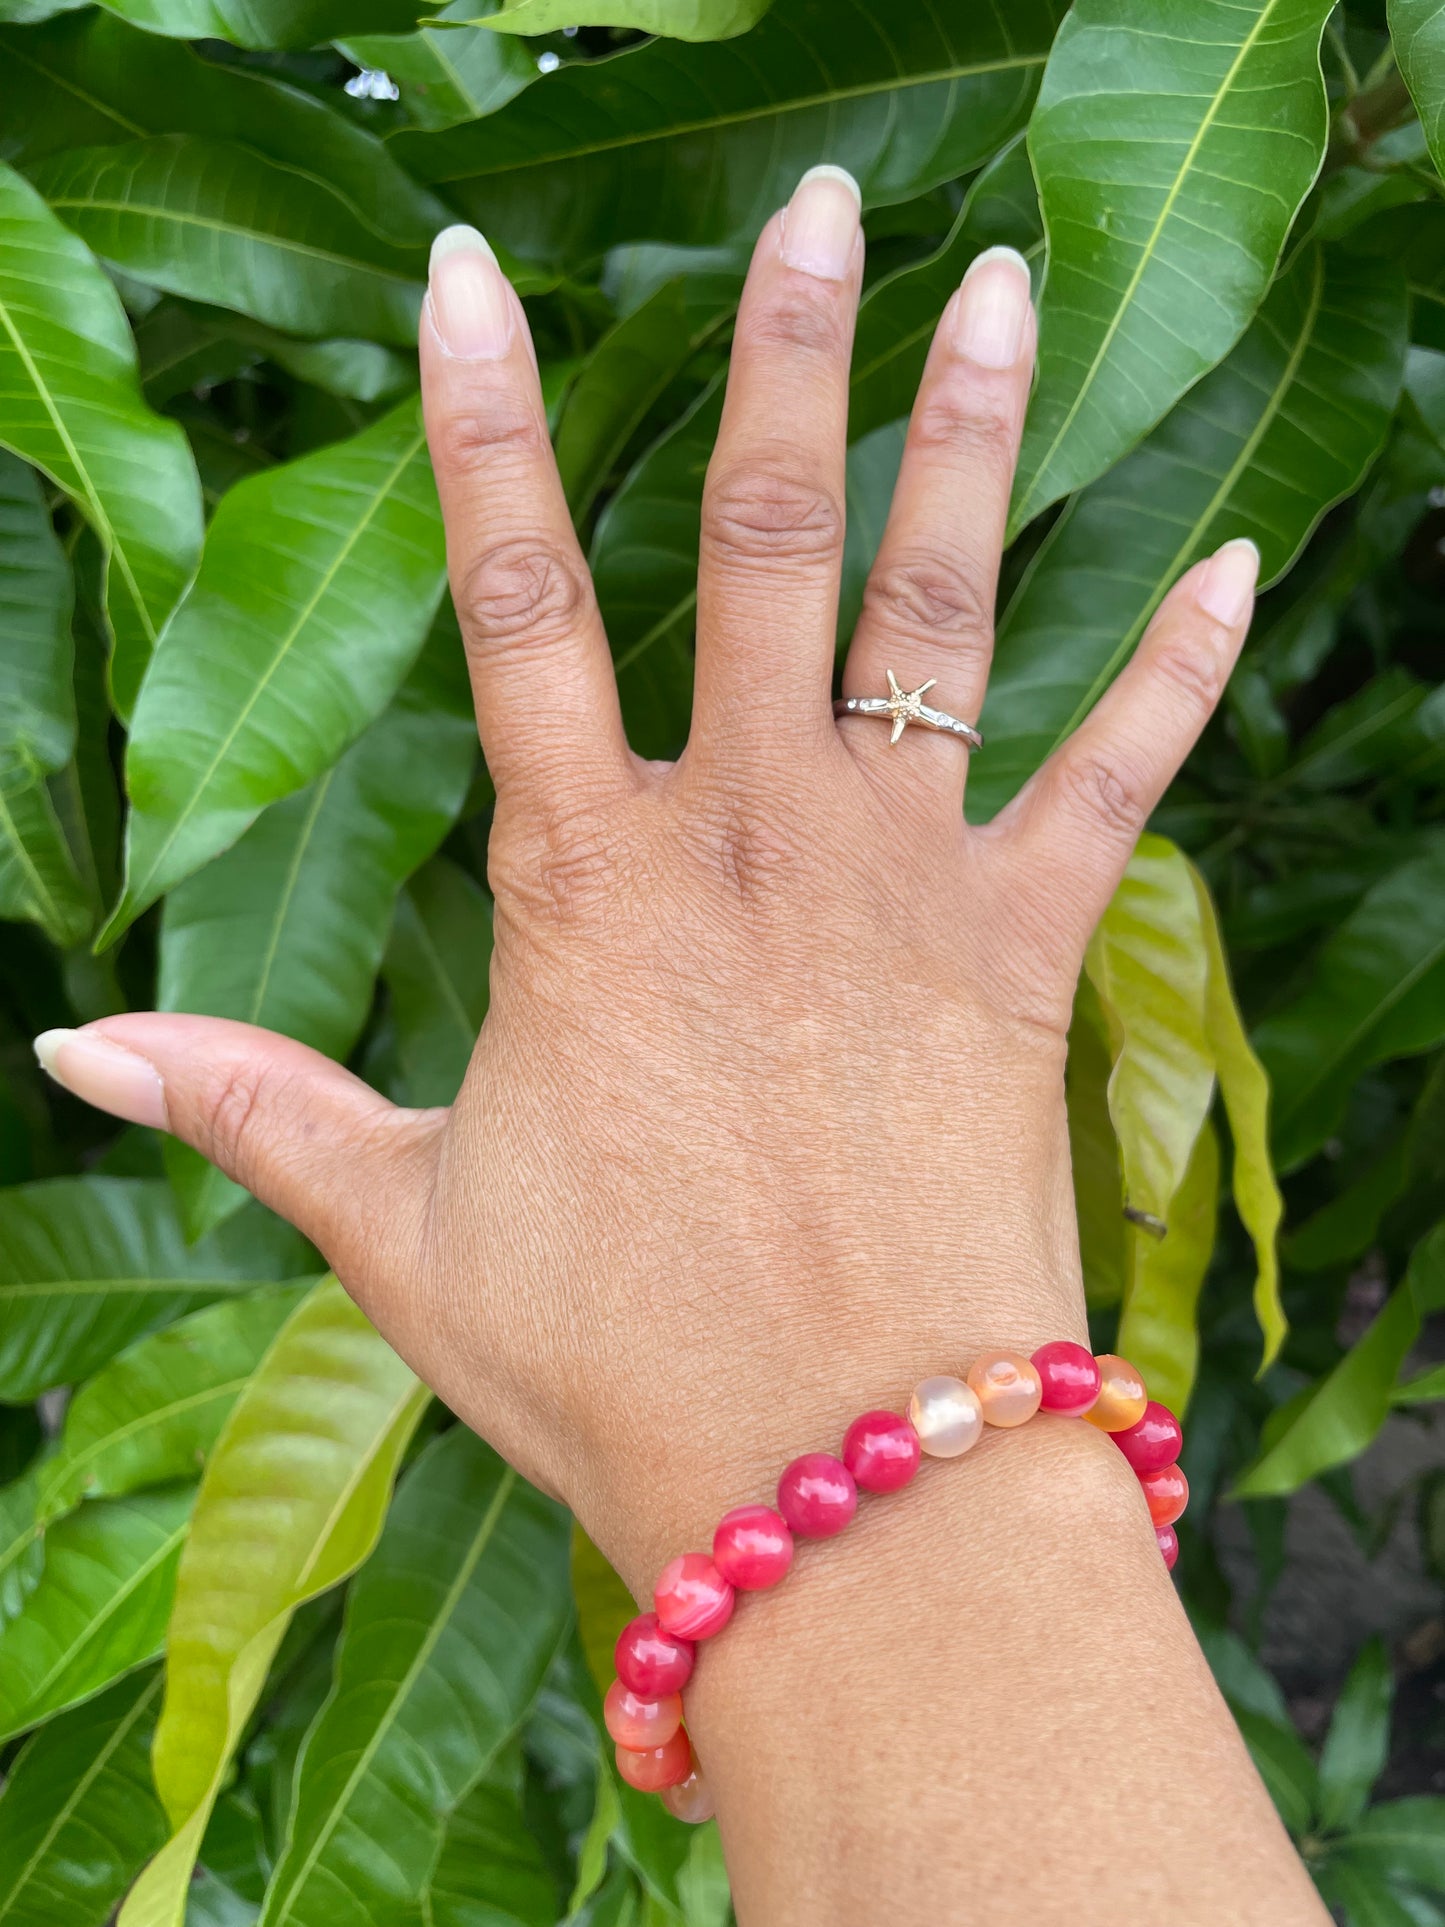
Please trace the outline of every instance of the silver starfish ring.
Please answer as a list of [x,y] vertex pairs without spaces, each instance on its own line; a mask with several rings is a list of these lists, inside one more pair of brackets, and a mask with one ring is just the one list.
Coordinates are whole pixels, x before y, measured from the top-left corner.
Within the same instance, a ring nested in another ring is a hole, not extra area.
[[851,715],[871,716],[892,719],[890,742],[896,744],[910,724],[959,736],[973,749],[983,748],[983,737],[973,725],[942,710],[926,705],[921,698],[936,684],[936,679],[930,679],[911,691],[902,690],[894,672],[890,669],[887,673],[890,694],[885,697],[856,697],[837,700],[833,703],[834,716]]

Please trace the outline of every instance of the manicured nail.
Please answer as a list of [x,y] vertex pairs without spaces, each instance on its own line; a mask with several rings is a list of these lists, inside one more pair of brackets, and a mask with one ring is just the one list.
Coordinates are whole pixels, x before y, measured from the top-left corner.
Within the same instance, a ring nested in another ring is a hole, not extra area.
[[852,176],[840,167],[822,164],[805,173],[783,213],[780,253],[784,264],[820,278],[841,282],[850,272],[860,229],[861,193]]
[[130,1122],[159,1129],[169,1128],[163,1079],[146,1058],[97,1034],[82,1030],[57,1028],[36,1036],[33,1046],[39,1064],[53,1080],[86,1103]]
[[1198,583],[1196,598],[1200,607],[1218,622],[1229,627],[1237,626],[1249,611],[1260,567],[1260,554],[1254,542],[1247,538],[1237,538],[1223,545],[1206,564]]
[[1012,248],[1000,246],[986,249],[971,263],[964,276],[956,306],[953,329],[956,352],[982,366],[993,369],[1011,368],[1019,359],[1030,309],[1031,287],[1028,266],[1022,255]]
[[433,327],[446,353],[463,360],[496,360],[506,354],[512,340],[514,313],[509,287],[485,238],[473,227],[455,224],[439,233],[432,244],[427,302]]

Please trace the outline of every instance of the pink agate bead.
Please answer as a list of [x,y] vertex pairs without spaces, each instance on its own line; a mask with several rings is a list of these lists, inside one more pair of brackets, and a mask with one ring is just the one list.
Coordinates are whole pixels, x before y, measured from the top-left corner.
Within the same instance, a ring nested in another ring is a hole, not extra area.
[[1179,1553],[1179,1542],[1174,1526],[1155,1526],[1155,1537],[1166,1568],[1172,1570],[1176,1563]]
[[690,1677],[695,1663],[695,1649],[691,1642],[663,1630],[656,1614],[649,1612],[637,1616],[624,1628],[616,1643],[614,1661],[619,1680],[642,1698],[658,1698],[680,1691]]
[[713,1560],[722,1577],[736,1588],[746,1590],[766,1589],[780,1582],[793,1562],[794,1541],[786,1521],[774,1510],[758,1503],[737,1508],[726,1514],[716,1530],[713,1543]]
[[802,1536],[820,1538],[833,1536],[842,1531],[853,1518],[857,1505],[857,1486],[845,1463],[828,1453],[808,1453],[795,1460],[785,1470],[778,1484],[778,1509],[791,1529]]
[[1140,1482],[1155,1527],[1171,1526],[1181,1517],[1187,1507],[1188,1485],[1182,1470],[1174,1464],[1141,1476]]
[[1032,1356],[1032,1362],[1041,1377],[1041,1410],[1067,1415],[1080,1415],[1089,1409],[1098,1397],[1101,1379],[1098,1363],[1086,1347],[1072,1341],[1052,1341],[1039,1348]]
[[966,1381],[979,1400],[985,1424],[1010,1430],[1024,1423],[1038,1411],[1041,1398],[1041,1378],[1030,1359],[1012,1351],[998,1350],[984,1353],[971,1365]]
[[643,1752],[662,1746],[674,1736],[682,1722],[682,1702],[679,1694],[673,1693],[652,1701],[638,1696],[619,1679],[613,1681],[604,1699],[604,1723],[609,1734],[618,1745],[633,1751]]
[[1132,1427],[1112,1434],[1113,1439],[1136,1474],[1140,1476],[1161,1470],[1177,1461],[1183,1441],[1182,1427],[1173,1413],[1160,1403],[1150,1400],[1142,1416]]
[[660,1792],[683,1783],[692,1771],[691,1747],[685,1731],[680,1729],[668,1741],[658,1747],[640,1751],[617,1746],[616,1763],[619,1774],[628,1784],[643,1792]]
[[716,1634],[730,1619],[734,1604],[734,1590],[708,1555],[692,1552],[675,1558],[665,1567],[656,1584],[653,1601],[662,1630],[686,1640],[700,1640]]
[[664,1805],[678,1820],[691,1825],[701,1824],[714,1817],[716,1809],[710,1790],[696,1764],[686,1780],[674,1786],[664,1789],[661,1797]]
[[895,1491],[910,1483],[918,1468],[921,1450],[918,1435],[906,1419],[892,1412],[870,1411],[856,1419],[846,1433],[842,1448],[842,1460],[858,1487],[869,1492],[882,1493]]

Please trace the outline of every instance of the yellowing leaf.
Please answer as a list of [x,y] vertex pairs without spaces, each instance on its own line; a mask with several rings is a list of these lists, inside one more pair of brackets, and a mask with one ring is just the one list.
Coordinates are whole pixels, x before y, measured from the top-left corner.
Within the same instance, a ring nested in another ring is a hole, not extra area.
[[1123,1210],[1123,1188],[1118,1144],[1108,1110],[1107,1092],[1112,1066],[1106,1020],[1096,992],[1086,976],[1078,984],[1073,1020],[1069,1031],[1066,1082],[1069,1138],[1084,1285],[1090,1307],[1118,1304],[1125,1289],[1127,1221]]
[[1203,1021],[1208,968],[1193,880],[1185,857],[1163,837],[1144,835],[1086,953],[1085,968],[1106,1014],[1116,1057],[1107,1097],[1119,1143],[1129,1210],[1153,1220],[1156,1231],[1167,1222],[1169,1203],[1182,1183],[1214,1090],[1214,1067]]
[[1136,1225],[1127,1226],[1128,1268],[1124,1310],[1118,1333],[1118,1348],[1142,1373],[1152,1394],[1178,1413],[1186,1410],[1197,1368],[1199,1344],[1195,1310],[1215,1243],[1220,1165],[1218,1136],[1208,1119],[1199,1134],[1182,1184],[1171,1201],[1163,1239]]
[[577,1607],[579,1635],[588,1665],[599,1691],[605,1693],[614,1676],[613,1651],[618,1635],[637,1610],[629,1590],[606,1559],[579,1526],[574,1525],[571,1559],[573,1589]]
[[1277,1238],[1284,1205],[1275,1176],[1269,1146],[1269,1080],[1248,1039],[1234,996],[1215,910],[1205,881],[1191,865],[1207,962],[1205,1029],[1233,1139],[1232,1187],[1236,1209],[1255,1246],[1257,1270],[1253,1305],[1264,1340],[1261,1371],[1267,1369],[1277,1356],[1289,1326],[1280,1300]]
[[351,1572],[369,1553],[380,1529],[397,1464],[428,1395],[332,1278],[325,1280],[298,1306],[239,1398],[214,1449],[200,1491],[180,1571],[169,1629],[166,1697],[154,1747],[155,1778],[174,1833],[137,1882],[120,1916],[121,1927],[181,1927],[196,1854],[224,1774],[294,1609]]

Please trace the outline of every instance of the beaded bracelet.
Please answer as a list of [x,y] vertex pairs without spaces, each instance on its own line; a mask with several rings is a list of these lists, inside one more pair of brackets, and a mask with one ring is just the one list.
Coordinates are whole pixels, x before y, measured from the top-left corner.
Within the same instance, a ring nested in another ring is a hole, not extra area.
[[683,1724],[682,1690],[693,1672],[697,1642],[718,1634],[732,1616],[737,1592],[769,1589],[785,1576],[793,1560],[794,1537],[827,1538],[842,1532],[856,1512],[859,1490],[877,1494],[897,1491],[914,1479],[922,1455],[955,1459],[977,1443],[985,1426],[1015,1429],[1039,1411],[1082,1418],[1112,1436],[1140,1481],[1165,1566],[1172,1569],[1179,1553],[1174,1525],[1186,1508],[1189,1487],[1177,1463],[1183,1430],[1171,1410],[1149,1399],[1142,1377],[1125,1359],[1055,1340],[1028,1357],[1002,1349],[977,1358],[965,1380],[944,1376],[927,1379],[914,1390],[907,1415],[870,1410],[848,1427],[839,1456],[808,1452],[785,1468],[777,1489],[777,1507],[750,1503],[726,1513],[714,1535],[712,1554],[685,1553],[666,1565],[654,1589],[654,1609],[629,1621],[615,1644],[616,1678],[605,1696],[604,1717],[622,1779],[639,1790],[659,1793],[675,1818],[701,1824],[715,1810]]

